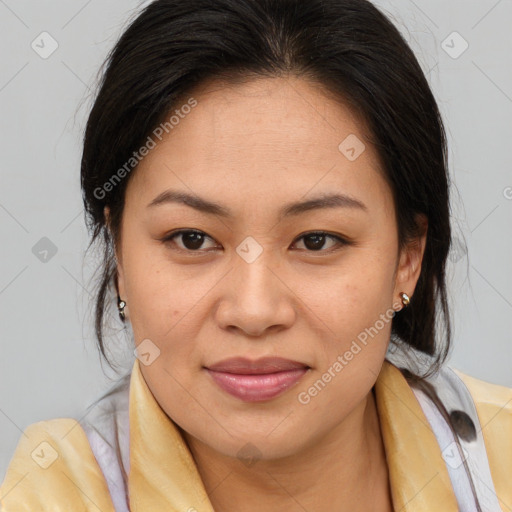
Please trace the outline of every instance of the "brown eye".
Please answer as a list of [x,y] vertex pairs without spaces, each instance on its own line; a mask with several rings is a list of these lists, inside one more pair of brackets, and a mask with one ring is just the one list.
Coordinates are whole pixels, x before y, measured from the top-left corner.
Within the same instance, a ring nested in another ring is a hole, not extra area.
[[[207,238],[208,239],[213,240],[203,232],[195,230],[180,230],[170,234],[161,241],[167,244],[171,243],[172,244],[177,245],[179,250],[198,252],[201,250],[206,250],[202,246]],[[180,240],[181,238],[181,245],[175,241],[175,239]]]
[[[325,232],[313,232],[308,234],[302,235],[299,239],[304,239],[304,245],[309,252],[329,252],[332,247],[347,245],[350,243],[348,241],[336,235],[332,235]],[[322,251],[325,247],[326,241],[327,239],[333,240],[335,243],[326,250]]]

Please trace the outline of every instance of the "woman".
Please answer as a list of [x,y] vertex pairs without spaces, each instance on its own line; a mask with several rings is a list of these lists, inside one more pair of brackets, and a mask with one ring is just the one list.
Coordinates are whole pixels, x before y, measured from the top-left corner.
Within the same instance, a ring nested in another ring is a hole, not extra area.
[[391,22],[367,0],[157,0],[146,7],[124,33],[111,53],[86,129],[82,162],[82,188],[92,240],[103,242],[104,257],[96,304],[96,326],[99,348],[107,360],[103,327],[111,290],[115,289],[119,314],[132,333],[136,356],[132,370],[78,420],[62,418],[30,424],[20,440],[1,489],[3,510],[202,511],[442,511],[507,510],[512,503],[512,390],[480,381],[445,366],[451,335],[444,267],[450,246],[449,189],[444,128],[434,98],[414,54]]

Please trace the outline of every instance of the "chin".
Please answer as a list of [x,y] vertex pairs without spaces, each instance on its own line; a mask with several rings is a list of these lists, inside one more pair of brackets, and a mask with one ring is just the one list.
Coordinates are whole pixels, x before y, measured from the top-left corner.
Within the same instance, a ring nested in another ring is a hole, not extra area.
[[237,436],[234,432],[232,437],[224,435],[225,432],[221,433],[222,438],[216,438],[210,435],[201,439],[201,443],[205,444],[215,451],[227,457],[239,459],[242,463],[248,467],[252,467],[259,461],[270,461],[284,459],[288,457],[292,457],[303,450],[307,449],[309,444],[307,439],[297,439],[291,438],[287,432],[283,432],[279,435],[269,435],[257,433],[251,435],[251,431],[246,431]]

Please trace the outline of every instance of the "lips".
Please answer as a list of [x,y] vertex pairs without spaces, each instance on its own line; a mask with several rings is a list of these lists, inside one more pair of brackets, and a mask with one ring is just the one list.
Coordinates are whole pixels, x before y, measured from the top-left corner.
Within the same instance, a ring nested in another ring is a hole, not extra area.
[[231,395],[244,401],[264,401],[278,396],[297,383],[310,368],[306,364],[286,359],[275,357],[266,357],[254,361],[246,358],[237,357],[228,359],[205,367],[206,371],[210,374],[214,382],[223,390]]

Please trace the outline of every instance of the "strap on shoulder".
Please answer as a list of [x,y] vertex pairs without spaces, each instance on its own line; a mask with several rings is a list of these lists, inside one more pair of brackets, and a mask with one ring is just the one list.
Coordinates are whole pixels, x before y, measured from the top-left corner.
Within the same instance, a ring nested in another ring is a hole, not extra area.
[[[458,473],[465,472],[472,481],[478,502],[482,511],[502,512],[492,478],[487,454],[481,427],[474,401],[467,387],[450,366],[445,365],[434,375],[426,379],[434,386],[438,396],[449,413],[453,428],[462,449],[462,457],[457,453],[453,445],[440,445],[451,477],[460,479]],[[436,438],[438,435],[435,429]]]
[[[437,405],[426,392],[409,383],[425,414],[437,439],[451,479],[453,488],[461,511],[502,512],[492,478],[486,449],[479,419],[473,397],[465,384],[449,365],[444,365],[435,373],[424,378],[433,387],[438,398],[448,413],[449,423],[445,417],[446,413],[442,414]],[[389,361],[399,368],[406,369],[418,375],[424,375],[431,361],[430,357],[400,343],[390,343],[386,357]]]

